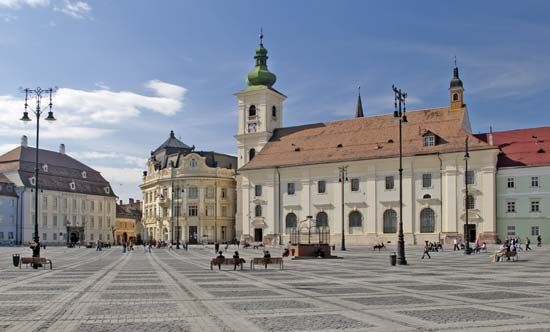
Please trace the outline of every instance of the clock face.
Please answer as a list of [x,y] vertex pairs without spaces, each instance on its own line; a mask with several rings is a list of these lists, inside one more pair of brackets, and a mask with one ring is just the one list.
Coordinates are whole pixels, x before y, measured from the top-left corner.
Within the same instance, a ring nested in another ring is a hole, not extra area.
[[253,133],[256,132],[256,123],[249,123],[248,126],[248,131],[249,133]]

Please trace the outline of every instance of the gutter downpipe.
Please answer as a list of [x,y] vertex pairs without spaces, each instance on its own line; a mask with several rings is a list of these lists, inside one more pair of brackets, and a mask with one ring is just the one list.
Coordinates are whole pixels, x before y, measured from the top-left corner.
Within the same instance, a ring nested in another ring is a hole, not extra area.
[[279,231],[279,245],[282,245],[282,236],[280,231],[281,215],[281,190],[280,171],[278,165],[275,169],[277,173],[278,177],[277,182],[278,194],[277,192],[278,198],[278,203],[275,211],[273,212],[278,212],[278,217],[277,228]]
[[442,190],[443,182],[442,162],[441,154],[438,151],[437,155],[440,165],[440,229],[438,235],[439,242],[441,243],[441,237],[443,222],[443,188]]

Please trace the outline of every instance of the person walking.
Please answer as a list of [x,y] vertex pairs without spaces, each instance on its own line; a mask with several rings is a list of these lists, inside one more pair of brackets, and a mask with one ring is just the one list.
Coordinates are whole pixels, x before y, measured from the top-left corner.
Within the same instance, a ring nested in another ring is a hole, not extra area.
[[460,249],[458,244],[458,240],[455,238],[453,241],[453,251],[461,250]]
[[424,249],[421,259],[425,259],[423,258],[427,255],[430,260],[431,258],[431,257],[429,253],[430,249],[430,246],[427,240],[424,247]]
[[533,250],[530,247],[530,243],[531,243],[530,239],[527,237],[526,236],[526,240],[525,251]]
[[215,242],[214,247],[216,253],[219,252],[219,243],[217,242]]
[[537,247],[541,247],[542,245],[542,239],[540,235],[538,235],[537,238]]

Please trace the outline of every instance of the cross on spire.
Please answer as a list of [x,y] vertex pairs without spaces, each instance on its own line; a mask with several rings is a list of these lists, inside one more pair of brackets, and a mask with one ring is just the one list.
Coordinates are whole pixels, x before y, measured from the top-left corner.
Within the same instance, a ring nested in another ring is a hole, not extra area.
[[260,40],[260,45],[263,45],[263,37],[264,39],[263,31],[263,27],[262,29],[261,27],[259,36]]

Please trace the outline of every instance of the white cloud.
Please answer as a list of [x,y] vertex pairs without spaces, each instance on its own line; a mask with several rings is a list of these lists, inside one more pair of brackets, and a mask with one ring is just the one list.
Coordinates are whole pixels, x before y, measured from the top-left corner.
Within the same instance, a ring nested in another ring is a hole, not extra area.
[[18,9],[24,6],[36,7],[41,6],[48,6],[50,2],[48,1],[50,0],[0,0],[0,6],[9,8],[14,9]]
[[0,155],[1,155],[9,151],[10,151],[20,145],[16,144],[0,144]]
[[57,7],[53,10],[59,11],[67,15],[77,19],[81,19],[85,18],[89,16],[91,12],[91,6],[87,3],[83,1],[75,1],[65,0],[62,8],[57,8]]
[[0,17],[5,23],[9,23],[17,20],[18,18],[17,16],[9,14],[1,14]]
[[97,166],[89,166],[98,171],[110,182],[113,187],[120,185],[129,184],[136,184],[136,187],[140,182],[144,168],[129,168],[119,167]]
[[[163,82],[158,80],[151,80],[144,85],[153,90],[156,96],[148,96],[132,92],[124,91],[119,92],[104,88],[89,91],[67,88],[60,88],[54,97],[54,113],[58,121],[53,125],[46,124],[40,127],[44,138],[77,138],[88,139],[99,138],[109,134],[114,130],[108,127],[138,117],[144,111],[152,112],[170,116],[182,111],[185,97],[186,89],[180,86]],[[18,121],[22,115],[24,100],[20,97],[15,97],[11,95],[0,95],[0,136],[22,135],[28,131],[33,122],[26,124]]]
[[90,160],[115,161],[122,162],[129,165],[141,167],[145,167],[147,160],[148,159],[139,157],[127,155],[123,155],[119,153],[111,152],[86,151],[82,152],[75,152],[70,155],[77,159]]

